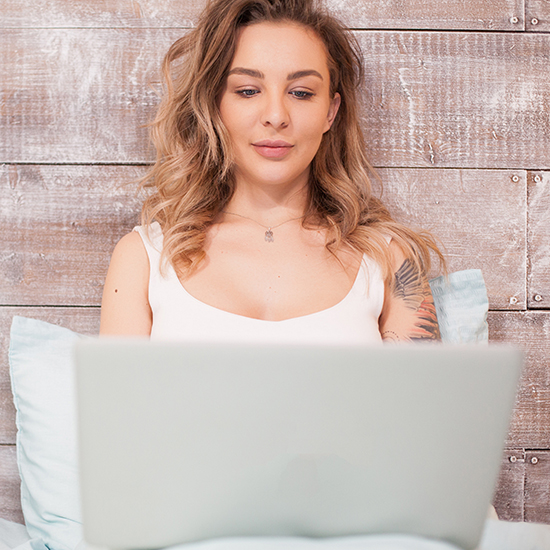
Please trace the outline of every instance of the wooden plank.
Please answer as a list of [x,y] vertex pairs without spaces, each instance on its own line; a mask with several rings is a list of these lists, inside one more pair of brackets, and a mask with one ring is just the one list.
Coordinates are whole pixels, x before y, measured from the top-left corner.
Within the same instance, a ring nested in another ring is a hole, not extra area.
[[524,521],[524,498],[525,466],[525,451],[522,449],[506,449],[503,455],[496,492],[493,500],[493,504],[500,520],[509,521]]
[[325,2],[349,28],[414,29],[493,30],[519,31],[523,30],[523,15],[524,11],[523,0],[507,0],[500,2],[496,0],[484,0],[469,2],[466,10],[463,0],[421,1],[407,0],[397,2],[393,0],[332,0]]
[[[408,32],[365,31],[356,33],[365,53],[367,85],[365,91],[363,117],[369,153],[374,165],[381,166],[541,169],[550,167],[550,120],[550,92],[546,77],[550,56],[550,37],[541,34]],[[0,55],[4,62],[0,67],[0,133],[5,137],[0,143],[0,163],[142,163],[152,158],[143,124],[149,121],[159,100],[149,82],[157,82],[160,59],[170,44],[183,31],[151,29],[116,30],[104,29],[7,29],[0,34]]]
[[526,29],[531,32],[550,32],[550,2],[547,0],[525,0],[526,24]]
[[0,245],[0,294],[3,305],[99,305],[110,255],[118,239],[138,223],[141,202],[136,195],[136,187],[122,187],[126,183],[135,181],[145,172],[141,167],[81,166],[0,166],[0,230],[3,236]]
[[20,481],[16,459],[16,451],[14,446],[6,446],[0,445],[0,518],[23,524],[24,522],[23,515],[21,510],[20,491]]
[[525,488],[525,521],[541,523],[550,523],[550,450],[531,450],[526,452],[526,469]]
[[192,27],[206,3],[205,0],[184,1],[178,0],[97,0],[85,3],[78,0],[51,0],[47,3],[40,0],[31,0],[26,2],[24,11],[21,7],[20,0],[2,0],[2,18],[0,28],[125,28],[164,27]]
[[535,172],[528,175],[528,252],[529,260],[528,283],[528,304],[531,309],[550,307],[550,172]]
[[491,309],[526,309],[525,284],[526,268],[526,174],[522,171],[506,171],[399,169],[380,169],[379,173],[382,179],[384,191],[383,199],[396,219],[410,226],[430,231],[441,241],[445,248],[449,271],[477,268],[482,270],[487,286]]
[[[5,236],[0,245],[0,294],[4,305],[99,305],[110,254],[116,241],[137,223],[140,206],[134,187],[120,188],[121,183],[137,179],[145,170],[136,167],[84,166],[0,166],[0,228]],[[525,233],[526,184],[524,172],[459,170],[385,169],[379,171],[384,184],[384,199],[397,219],[409,225],[431,230],[446,247],[450,271],[472,268],[482,269],[488,286],[491,306],[495,309],[525,309]],[[488,207],[491,211],[490,221],[486,215]]]
[[[480,0],[469,4],[465,11],[463,0],[433,0],[429,2],[382,0],[326,0],[325,4],[331,12],[351,28],[456,29],[473,30],[523,30],[523,0]],[[175,0],[96,0],[92,3],[84,3],[77,1],[55,0],[45,3],[38,0],[31,0],[26,3],[26,9],[22,10],[19,0],[3,0],[1,28],[24,28],[41,27],[58,28],[79,27],[83,28],[146,27],[188,27],[195,24],[206,1],[183,2]],[[514,16],[518,18],[518,22],[513,21]]]
[[509,448],[550,449],[550,378],[548,374],[550,370],[550,312],[534,311],[525,312],[489,312],[489,333],[491,342],[504,342],[512,344],[525,352],[525,366],[518,390],[517,400],[506,445]]
[[4,135],[0,143],[0,162],[89,163],[139,163],[152,158],[146,125],[150,120],[157,105],[160,91],[159,70],[162,57],[170,45],[183,32],[172,30],[40,29],[36,30],[7,30],[0,32],[0,55],[4,62],[0,66],[0,134]]
[[548,67],[550,63],[550,36],[529,34],[473,33],[432,33],[362,32],[357,34],[365,56],[367,90],[364,97],[364,127],[372,161],[377,166],[405,166],[540,169],[550,165],[550,118],[550,89],[547,84]]
[[99,331],[99,319],[100,313],[99,308],[29,308],[0,307],[0,436],[0,444],[14,444],[16,431],[15,422],[15,414],[9,376],[8,354],[10,329],[13,316],[16,315],[38,319],[68,328],[82,334],[97,335]]

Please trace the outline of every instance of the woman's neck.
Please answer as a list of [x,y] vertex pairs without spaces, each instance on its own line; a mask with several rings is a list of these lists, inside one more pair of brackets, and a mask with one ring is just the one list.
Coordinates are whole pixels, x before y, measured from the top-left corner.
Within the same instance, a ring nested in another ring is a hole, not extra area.
[[307,208],[308,196],[308,190],[307,183],[298,186],[262,185],[248,185],[244,182],[237,181],[235,191],[231,199],[224,209],[227,212],[250,218],[259,223],[267,226],[271,226],[289,219],[303,217]]

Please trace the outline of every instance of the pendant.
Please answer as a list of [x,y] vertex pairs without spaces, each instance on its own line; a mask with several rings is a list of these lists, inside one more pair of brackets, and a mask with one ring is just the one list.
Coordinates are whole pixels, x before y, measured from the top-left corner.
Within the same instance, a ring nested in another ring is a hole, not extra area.
[[271,228],[268,228],[265,232],[265,241],[268,242],[274,242],[274,237]]

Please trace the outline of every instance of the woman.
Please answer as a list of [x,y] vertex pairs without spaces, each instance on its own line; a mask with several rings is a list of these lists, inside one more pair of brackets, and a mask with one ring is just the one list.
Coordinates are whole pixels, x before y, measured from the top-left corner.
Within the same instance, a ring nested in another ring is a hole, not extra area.
[[427,277],[431,251],[442,257],[430,236],[418,234],[393,221],[385,207],[373,196],[358,117],[357,92],[361,77],[361,58],[355,41],[336,20],[316,8],[312,0],[216,0],[206,8],[195,29],[172,45],[164,61],[166,93],[152,128],[158,159],[143,184],[154,189],[143,206],[143,225],[124,237],[115,248],[104,289],[101,334],[142,335],[160,338],[357,343],[371,343],[384,340],[431,340],[440,337]]

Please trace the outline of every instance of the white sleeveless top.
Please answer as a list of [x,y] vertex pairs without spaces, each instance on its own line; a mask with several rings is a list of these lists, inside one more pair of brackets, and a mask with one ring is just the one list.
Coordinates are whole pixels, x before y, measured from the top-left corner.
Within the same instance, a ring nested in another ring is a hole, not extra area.
[[149,227],[149,239],[143,227],[139,226],[133,229],[139,233],[144,243],[150,263],[149,290],[149,303],[152,310],[152,340],[202,341],[260,343],[295,343],[319,345],[375,344],[381,342],[378,324],[384,298],[384,285],[379,266],[365,255],[353,286],[344,299],[330,308],[311,314],[279,321],[260,320],[228,312],[202,302],[187,292],[171,265],[167,264],[165,277],[160,272],[160,254],[162,249],[163,237],[160,225],[155,222]]

